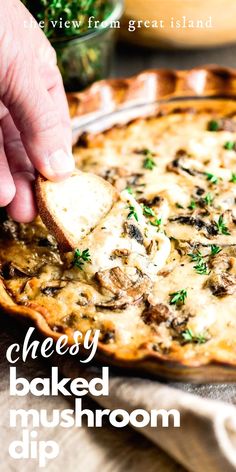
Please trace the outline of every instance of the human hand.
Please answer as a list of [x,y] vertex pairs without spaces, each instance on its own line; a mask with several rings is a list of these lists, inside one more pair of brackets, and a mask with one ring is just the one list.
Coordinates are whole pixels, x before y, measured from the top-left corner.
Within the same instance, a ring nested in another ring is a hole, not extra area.
[[24,22],[30,23],[31,15],[19,0],[8,0],[0,3],[0,150],[0,206],[6,206],[9,214],[14,220],[22,222],[29,222],[37,215],[36,205],[34,200],[33,185],[36,170],[50,180],[60,180],[70,175],[74,167],[74,162],[71,152],[71,129],[67,102],[60,73],[56,65],[56,53],[38,26],[34,28],[26,27]]

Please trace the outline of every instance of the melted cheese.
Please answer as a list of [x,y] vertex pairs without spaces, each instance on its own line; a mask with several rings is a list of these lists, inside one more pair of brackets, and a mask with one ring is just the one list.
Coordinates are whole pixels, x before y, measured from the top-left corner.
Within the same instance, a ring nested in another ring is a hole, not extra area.
[[[164,267],[166,261],[169,256],[171,247],[169,238],[162,233],[158,233],[156,229],[148,223],[143,214],[142,208],[128,191],[123,191],[118,201],[108,214],[90,234],[82,240],[78,247],[82,251],[89,247],[91,259],[91,263],[86,265],[86,272],[89,277],[93,277],[98,271],[110,269],[118,266],[124,270],[127,275],[134,275],[136,269],[144,273],[153,279],[157,274],[158,271]],[[140,244],[135,237],[131,238],[128,233],[124,233],[124,225],[129,222],[136,227],[140,232],[143,238],[143,244]],[[146,249],[153,241],[158,243],[154,256],[148,256]],[[128,251],[128,255],[125,260],[125,266],[122,258],[113,256],[115,250]],[[137,220],[133,217],[127,220],[131,206],[137,216]]]
[[[227,131],[208,132],[208,122],[216,116],[208,111],[192,113],[174,113],[164,116],[138,120],[125,126],[87,137],[87,144],[75,147],[75,156],[78,168],[98,174],[107,179],[120,191],[120,198],[111,210],[95,229],[81,241],[78,248],[81,252],[88,249],[91,261],[84,261],[80,268],[73,265],[73,254],[68,254],[61,259],[55,248],[42,249],[37,235],[43,230],[38,224],[24,225],[23,236],[6,240],[3,234],[0,249],[0,259],[2,266],[12,260],[25,270],[23,259],[34,269],[34,274],[6,277],[5,284],[16,302],[36,305],[45,308],[50,326],[60,332],[70,332],[76,329],[84,331],[92,327],[101,330],[101,340],[109,351],[122,358],[129,359],[140,357],[146,349],[153,349],[173,360],[179,359],[187,364],[194,365],[214,359],[236,362],[236,320],[235,316],[236,296],[234,289],[236,258],[236,184],[231,182],[232,172],[236,173],[236,151],[225,149],[225,141],[236,141],[236,133]],[[113,285],[101,285],[97,274],[117,276],[117,268],[123,275],[123,286]],[[200,260],[193,262],[188,254],[198,252],[202,254],[201,263],[206,263],[206,270],[198,274],[196,267]],[[173,294],[186,290],[184,303],[172,303]],[[137,287],[140,274],[147,283],[145,291],[139,294]],[[212,244],[219,246],[219,254],[211,255]],[[151,168],[144,163],[147,158],[152,160]],[[217,183],[211,182],[210,174],[218,179]],[[26,241],[27,231],[34,235]],[[186,331],[194,338],[186,340]],[[132,195],[126,191],[127,186],[132,189]],[[137,298],[132,292],[137,289]],[[223,225],[219,226],[219,217]]]

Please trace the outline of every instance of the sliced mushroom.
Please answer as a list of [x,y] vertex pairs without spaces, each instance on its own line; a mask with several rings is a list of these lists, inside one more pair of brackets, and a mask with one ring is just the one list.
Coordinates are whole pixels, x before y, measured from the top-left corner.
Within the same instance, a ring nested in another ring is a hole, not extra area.
[[221,297],[229,295],[233,295],[236,291],[236,276],[228,273],[212,273],[208,279],[207,284],[207,285],[211,291],[215,296]]
[[179,240],[175,239],[173,242],[175,248],[181,256],[187,255],[189,253],[195,251],[199,249],[199,244],[195,244],[191,242]]
[[124,190],[127,186],[128,185],[137,185],[138,179],[144,175],[141,173],[133,173],[128,169],[123,168],[125,167],[112,167],[110,168],[105,170],[101,175],[104,179],[108,181],[113,185],[120,191]]
[[151,287],[151,281],[145,274],[138,273],[138,278],[134,281],[129,278],[118,266],[114,268],[101,271],[96,273],[95,277],[104,295],[111,293],[113,297],[106,300],[100,302],[95,305],[99,307],[115,309],[123,308],[130,304],[136,303],[141,301],[146,293]]
[[43,283],[41,287],[41,292],[45,295],[49,296],[53,296],[57,294],[60,290],[66,286],[66,281],[56,280],[54,280],[50,282]]
[[152,259],[154,258],[158,249],[158,242],[154,240],[152,240],[148,246],[146,250],[147,253],[150,257]]
[[191,315],[187,315],[184,313],[179,312],[177,316],[174,317],[171,321],[171,327],[174,331],[175,334],[181,334],[185,328]]
[[190,168],[188,160],[189,156],[187,152],[183,149],[179,149],[176,153],[175,158],[174,160],[167,164],[167,171],[177,173],[175,174],[185,175],[186,173],[191,176],[201,175],[204,173],[194,169]]
[[44,247],[54,249],[58,248],[57,247],[57,243],[55,239],[52,235],[48,234],[47,237],[43,237],[39,239],[38,244],[39,247]]
[[124,273],[119,267],[114,267],[116,268],[109,269],[102,271],[100,271],[95,274],[95,278],[99,284],[101,288],[109,291],[115,294],[119,294],[120,292],[125,290],[129,288],[131,284],[131,280]]
[[196,172],[189,168],[184,167],[183,162],[182,164],[182,159],[175,159],[167,165],[167,171],[177,173],[175,174],[180,174],[187,173],[192,176],[196,175]]
[[201,187],[197,186],[196,186],[195,190],[195,194],[194,196],[196,195],[198,197],[204,196],[202,195],[205,193],[205,189]]
[[128,257],[130,255],[130,251],[128,249],[124,248],[125,249],[115,249],[112,253],[113,256],[118,257]]
[[143,244],[144,240],[143,236],[140,230],[135,224],[127,222],[126,223],[125,221],[124,226],[125,231],[131,239],[135,239],[139,244]]
[[7,262],[2,265],[1,270],[0,270],[2,275],[5,280],[9,280],[15,277],[32,277],[37,275],[37,273],[35,270],[33,271],[29,268],[27,268],[21,267],[12,262]]
[[100,341],[104,344],[109,344],[114,343],[115,339],[115,330],[106,330],[108,331],[101,332],[101,336]]
[[210,269],[214,269],[216,271],[226,271],[231,269],[233,265],[231,257],[224,253],[221,253],[213,257],[211,257],[208,264]]
[[142,185],[139,183],[139,179],[143,177],[144,174],[142,173],[132,173],[127,182],[129,186],[130,185],[137,186]]
[[151,199],[145,198],[139,198],[138,201],[139,203],[143,203],[146,206],[152,207],[154,206],[159,207],[160,205],[164,200],[165,199],[161,196],[157,195],[156,196],[149,198]]
[[149,325],[153,324],[157,325],[170,319],[171,315],[171,313],[170,309],[167,305],[160,303],[159,304],[152,306],[152,305],[145,309],[142,314],[142,318],[145,323]]
[[178,215],[180,216],[176,216],[169,218],[169,221],[178,223],[184,225],[188,225],[193,226],[198,230],[204,230],[207,234],[209,236],[215,236],[218,234],[218,230],[217,226],[215,222],[211,222],[209,223],[205,221],[201,218],[190,215]]

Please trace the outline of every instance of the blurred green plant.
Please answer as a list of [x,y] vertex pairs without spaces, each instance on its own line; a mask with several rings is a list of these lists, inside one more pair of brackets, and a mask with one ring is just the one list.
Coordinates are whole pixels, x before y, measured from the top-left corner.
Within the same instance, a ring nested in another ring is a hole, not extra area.
[[[102,27],[98,30],[94,28],[94,23],[89,28],[89,18],[92,17],[100,22],[105,21],[110,17],[116,7],[122,4],[122,0],[21,0],[31,13],[37,22],[44,22],[42,29],[56,50],[58,65],[62,75],[65,87],[67,91],[78,91],[95,81],[106,77],[108,73],[114,42],[114,33],[111,28]],[[64,26],[67,20],[69,23],[69,27]],[[85,33],[94,33],[89,35]]]
[[[112,10],[112,0],[22,0],[23,3],[33,15],[37,21],[44,21],[44,32],[48,38],[52,39],[57,38],[66,38],[80,35],[86,33],[88,29],[88,19],[93,16],[96,20],[103,21],[108,18]],[[70,27],[68,28],[59,25],[61,20],[63,25],[65,21],[70,21]],[[76,26],[80,23],[80,27]]]

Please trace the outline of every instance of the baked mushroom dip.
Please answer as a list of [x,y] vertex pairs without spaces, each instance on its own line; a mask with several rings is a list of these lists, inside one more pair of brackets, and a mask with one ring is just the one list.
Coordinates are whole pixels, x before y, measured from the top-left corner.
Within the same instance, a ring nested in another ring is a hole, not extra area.
[[215,362],[236,365],[236,176],[236,116],[219,114],[203,106],[200,110],[188,108],[137,120],[96,135],[88,134],[82,136],[74,150],[77,168],[100,175],[117,189],[120,196],[110,211],[90,233],[83,238],[75,251],[62,254],[54,238],[50,235],[39,218],[31,224],[17,224],[2,214],[0,252],[1,275],[8,294],[16,305],[31,308],[44,317],[52,333],[72,335],[75,330],[100,329],[100,350],[111,359],[131,361],[141,359],[147,355],[191,367]]

